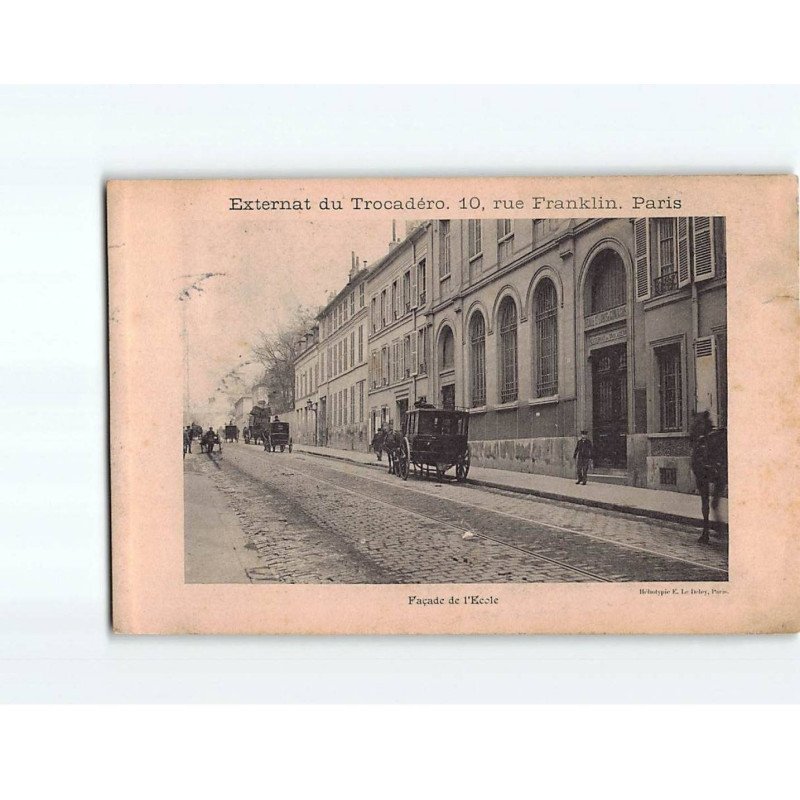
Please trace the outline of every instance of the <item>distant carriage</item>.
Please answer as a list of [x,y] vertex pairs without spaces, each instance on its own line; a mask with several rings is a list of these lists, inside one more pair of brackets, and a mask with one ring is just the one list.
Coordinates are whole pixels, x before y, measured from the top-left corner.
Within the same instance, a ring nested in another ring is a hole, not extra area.
[[460,482],[466,481],[469,472],[471,457],[468,441],[469,429],[469,412],[465,410],[440,409],[429,406],[422,406],[406,412],[402,424],[402,435],[395,435],[395,443],[390,452],[394,473],[407,480],[411,467],[417,475],[429,475],[432,467],[435,471],[437,479],[441,480],[450,468],[455,467],[455,477]]
[[226,425],[224,430],[224,434],[226,443],[238,442],[239,438],[239,430],[238,426],[234,425]]
[[258,405],[253,407],[248,417],[248,425],[245,429],[245,443],[252,444],[266,443],[269,435],[270,416],[271,412],[269,407],[263,407]]
[[200,439],[201,451],[210,454],[213,452],[215,445],[219,446],[220,451],[222,450],[219,435],[212,430],[206,431],[208,432],[203,433]]
[[290,435],[290,427],[288,422],[274,421],[269,423],[269,429],[264,440],[264,449],[268,451],[275,452],[277,447],[283,453],[287,448],[291,454],[293,445],[292,439]]

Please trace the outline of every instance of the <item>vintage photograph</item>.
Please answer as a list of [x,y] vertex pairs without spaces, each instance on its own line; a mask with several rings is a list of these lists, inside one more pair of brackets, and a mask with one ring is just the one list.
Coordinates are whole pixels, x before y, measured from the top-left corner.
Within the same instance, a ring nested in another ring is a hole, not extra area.
[[[230,197],[221,217],[182,240],[182,273],[173,293],[180,310],[182,353],[184,576],[186,584],[374,584],[637,583],[692,582],[728,583],[728,492],[727,246],[725,216],[676,216],[682,212],[642,202],[629,216],[500,218],[503,209],[466,219],[421,214],[323,220],[240,197]],[[568,208],[608,208],[593,198]],[[408,602],[438,602],[424,595]]]

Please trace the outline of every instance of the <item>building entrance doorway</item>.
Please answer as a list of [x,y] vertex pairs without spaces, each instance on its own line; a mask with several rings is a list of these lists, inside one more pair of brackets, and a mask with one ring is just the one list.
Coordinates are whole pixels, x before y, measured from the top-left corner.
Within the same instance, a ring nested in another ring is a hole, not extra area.
[[449,384],[441,387],[441,404],[443,409],[455,409],[455,384]]
[[628,408],[627,397],[627,344],[620,344],[594,351],[592,357],[593,440],[595,466],[621,468],[626,467],[627,455]]
[[396,404],[397,406],[397,422],[396,429],[399,430],[402,428],[403,423],[405,414],[408,410],[408,398],[397,400]]

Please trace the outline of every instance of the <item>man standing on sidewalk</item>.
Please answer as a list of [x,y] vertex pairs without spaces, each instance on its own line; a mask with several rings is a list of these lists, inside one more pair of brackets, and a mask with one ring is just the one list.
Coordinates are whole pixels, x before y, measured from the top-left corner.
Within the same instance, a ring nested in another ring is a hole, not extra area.
[[589,465],[593,457],[593,448],[591,440],[589,439],[587,430],[582,430],[581,435],[577,442],[573,457],[576,461],[577,478],[576,483],[586,485]]

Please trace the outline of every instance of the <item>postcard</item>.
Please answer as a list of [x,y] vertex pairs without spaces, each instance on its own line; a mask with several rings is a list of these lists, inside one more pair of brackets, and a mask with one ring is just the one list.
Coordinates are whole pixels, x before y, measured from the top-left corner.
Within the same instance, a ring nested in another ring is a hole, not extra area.
[[282,180],[111,180],[107,186],[109,299],[113,626],[119,633],[431,634],[796,632],[800,627],[798,464],[798,188],[795,176],[715,176]]

